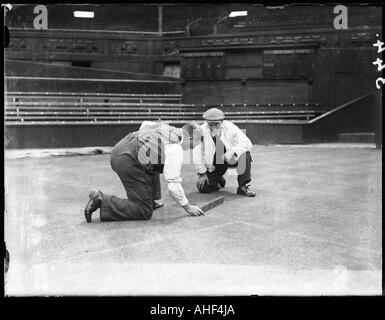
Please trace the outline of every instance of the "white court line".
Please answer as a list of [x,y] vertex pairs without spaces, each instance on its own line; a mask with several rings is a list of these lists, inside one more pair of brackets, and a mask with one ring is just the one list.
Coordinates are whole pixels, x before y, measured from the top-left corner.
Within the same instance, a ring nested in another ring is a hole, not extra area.
[[[337,149],[347,149],[362,148],[366,148],[375,149],[376,147],[375,143],[367,142],[369,143],[348,143],[337,142],[333,143],[322,143],[304,144],[300,144],[288,145],[280,144],[270,145],[267,147],[275,147],[291,149],[292,148],[316,148]],[[382,148],[378,150],[382,151]],[[257,146],[260,147],[265,147],[263,146]]]

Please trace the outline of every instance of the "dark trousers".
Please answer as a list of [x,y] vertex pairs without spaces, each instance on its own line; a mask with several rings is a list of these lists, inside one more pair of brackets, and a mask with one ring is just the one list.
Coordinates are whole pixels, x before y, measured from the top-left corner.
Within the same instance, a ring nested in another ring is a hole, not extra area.
[[235,164],[230,164],[226,162],[222,164],[215,164],[216,155],[214,155],[214,160],[215,170],[212,172],[206,172],[209,181],[202,186],[198,191],[202,193],[208,193],[218,191],[220,188],[218,184],[221,177],[224,175],[228,168],[236,168],[238,174],[238,178],[237,178],[239,186],[243,186],[251,181],[251,165],[252,159],[251,155],[249,151],[247,151],[240,156],[238,160]]
[[110,160],[111,167],[118,175],[126,191],[127,199],[123,199],[112,195],[103,194],[100,212],[100,221],[107,221],[132,220],[146,220],[151,219],[153,212],[153,200],[157,200],[161,198],[160,180],[159,173],[150,173],[143,169],[132,156],[125,154],[116,156],[112,152]]

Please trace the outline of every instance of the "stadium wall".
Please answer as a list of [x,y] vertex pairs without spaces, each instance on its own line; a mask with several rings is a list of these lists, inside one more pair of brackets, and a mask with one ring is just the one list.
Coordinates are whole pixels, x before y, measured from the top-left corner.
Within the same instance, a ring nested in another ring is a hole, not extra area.
[[[376,145],[382,145],[382,97],[380,93],[372,93],[351,101],[326,114],[307,122],[280,122],[276,121],[266,122],[247,121],[235,122],[239,127],[245,130],[253,144],[294,144],[339,142],[339,133],[354,133],[371,132],[375,133]],[[90,124],[65,125],[51,124],[38,125],[34,124],[18,124],[5,126],[5,147],[9,149],[32,148],[68,148],[98,146],[113,146],[122,138],[129,133],[139,129],[141,123],[111,124]],[[184,123],[171,123],[176,126],[182,126]]]

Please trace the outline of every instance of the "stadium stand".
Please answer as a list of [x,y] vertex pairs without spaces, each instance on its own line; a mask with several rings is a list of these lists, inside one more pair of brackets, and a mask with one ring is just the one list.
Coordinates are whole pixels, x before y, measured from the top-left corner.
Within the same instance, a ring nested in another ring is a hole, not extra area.
[[[100,121],[107,122],[125,121],[130,122],[149,120],[177,121],[200,120],[203,111],[215,106],[211,105],[181,104],[181,94],[120,94],[52,92],[8,92],[6,96],[6,105],[5,120],[7,124],[18,123],[41,123],[96,122]],[[228,105],[217,106],[224,110],[228,120],[265,120],[269,119],[282,120],[309,120],[322,113],[317,105],[308,104],[302,105],[291,104],[287,105],[282,104]]]
[[[255,133],[255,141],[270,141],[301,142],[310,140],[313,134],[299,135],[311,121],[347,102],[370,92],[377,77],[375,68],[368,70],[367,62],[376,60],[373,44],[382,35],[381,16],[376,7],[349,6],[349,29],[336,33],[333,27],[333,6],[309,6],[267,7],[255,5],[223,4],[214,6],[205,4],[117,5],[89,6],[96,14],[93,20],[77,20],[72,17],[74,7],[66,5],[49,6],[50,20],[49,30],[33,30],[32,6],[18,6],[5,17],[14,37],[5,51],[5,122],[8,147],[41,146],[39,128],[49,130],[50,140],[46,145],[71,145],[71,138],[78,131],[84,141],[72,138],[74,144],[89,145],[106,141],[110,143],[124,132],[137,129],[137,124],[144,120],[183,122],[189,120],[201,120],[201,113],[212,107],[222,108],[227,118],[236,122],[244,122],[244,128]],[[218,21],[234,10],[243,10],[249,11],[246,17],[226,18],[218,25]],[[93,141],[84,138],[85,127],[92,132]],[[348,129],[352,132],[363,129],[359,121],[353,121],[356,127]],[[103,140],[106,135],[111,135],[111,140]],[[98,124],[107,124],[99,129]]]

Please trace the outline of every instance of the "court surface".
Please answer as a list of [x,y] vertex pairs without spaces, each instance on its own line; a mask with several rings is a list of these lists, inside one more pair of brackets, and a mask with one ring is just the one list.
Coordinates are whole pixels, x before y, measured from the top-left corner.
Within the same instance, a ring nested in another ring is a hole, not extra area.
[[192,163],[183,166],[183,186],[191,203],[202,204],[220,195],[225,195],[225,203],[211,210],[201,217],[190,217],[168,195],[166,183],[162,181],[164,208],[154,212],[152,221],[99,222],[99,210],[95,213],[91,224],[86,223],[83,213],[90,189],[98,188],[105,193],[124,197],[124,190],[117,176],[110,167],[109,154],[46,157],[43,152],[35,151],[35,157],[21,158],[17,151],[6,152],[5,169],[5,238],[11,258],[5,286],[6,295],[217,295],[363,295],[381,294],[382,242],[382,152],[371,145],[323,144],[302,146],[253,146],[252,186],[258,195],[253,199],[236,195],[236,176],[229,171],[226,187],[216,194],[209,195],[197,194],[195,187],[196,175]]

